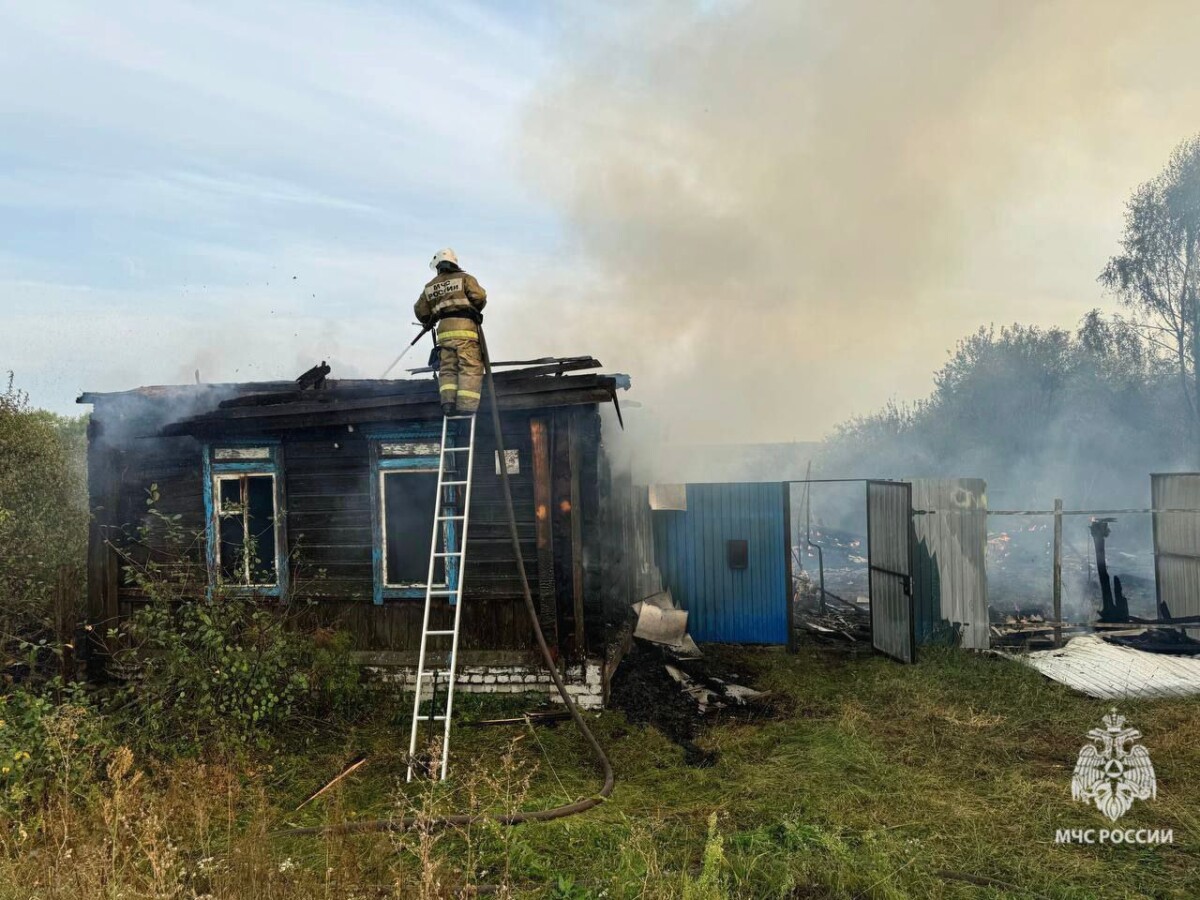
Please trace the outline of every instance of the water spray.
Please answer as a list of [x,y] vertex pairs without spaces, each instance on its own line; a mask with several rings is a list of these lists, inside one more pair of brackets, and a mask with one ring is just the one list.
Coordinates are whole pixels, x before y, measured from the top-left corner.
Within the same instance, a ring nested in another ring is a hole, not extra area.
[[386,378],[389,374],[421,339],[425,334],[433,329],[435,322],[431,321],[429,324],[425,325],[420,333],[402,351],[380,376],[380,379]]

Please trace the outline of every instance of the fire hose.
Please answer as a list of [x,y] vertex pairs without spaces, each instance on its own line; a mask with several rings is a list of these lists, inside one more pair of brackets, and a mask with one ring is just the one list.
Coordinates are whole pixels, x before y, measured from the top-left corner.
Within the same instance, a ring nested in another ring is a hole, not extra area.
[[[443,827],[463,827],[489,821],[505,825],[554,820],[584,812],[598,805],[612,794],[615,784],[614,772],[610,761],[567,690],[544,637],[526,573],[520,543],[507,466],[499,465],[501,480],[511,542],[520,578],[524,602],[540,652],[560,697],[579,731],[592,750],[603,776],[603,785],[597,795],[549,809],[501,814],[473,813],[454,814],[430,819],[422,819],[415,816],[286,829],[273,833],[278,837],[310,835],[405,831],[419,825],[424,828]],[[503,461],[505,454],[497,396],[485,337],[480,326],[480,347],[484,364],[488,398],[499,457]]]

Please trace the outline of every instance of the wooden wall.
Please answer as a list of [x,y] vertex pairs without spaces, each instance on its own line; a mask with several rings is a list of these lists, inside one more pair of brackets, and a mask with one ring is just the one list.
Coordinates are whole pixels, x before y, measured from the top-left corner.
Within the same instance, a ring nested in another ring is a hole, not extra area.
[[653,524],[649,503],[648,487],[634,483],[629,472],[612,472],[606,458],[601,455],[597,490],[600,509],[599,528],[605,538],[599,545],[600,560],[597,569],[601,601],[597,606],[597,614],[603,618],[607,630],[612,631],[631,617],[631,605],[663,590],[662,577],[655,559]]
[[[126,396],[97,400],[89,438],[89,488],[94,515],[89,556],[89,617],[101,633],[146,600],[130,579],[130,570],[155,560],[179,578],[178,596],[204,597],[208,581],[204,546],[203,447],[195,439],[152,437],[171,413],[146,398]],[[368,441],[360,427],[284,432],[279,437],[291,579],[289,602],[311,622],[346,629],[354,635],[355,648],[380,664],[412,662],[419,644],[423,599],[373,601],[371,468]],[[603,615],[600,604],[599,415],[594,404],[504,414],[504,446],[519,451],[520,473],[510,477],[525,568],[549,642],[567,659],[583,658],[591,647],[602,648]],[[489,418],[479,416],[461,641],[465,661],[519,662],[536,652],[515,568]],[[430,627],[450,627],[452,607],[438,604]],[[158,500],[147,504],[154,483]]]
[[[293,572],[293,598],[313,602],[309,609],[319,623],[345,628],[356,636],[356,647],[386,661],[385,653],[406,653],[419,648],[423,599],[388,599],[381,605],[373,604],[372,519],[368,441],[361,433],[349,434],[344,429],[332,434],[309,433],[287,437],[282,448]],[[532,630],[528,623],[512,552],[495,459],[495,436],[482,420],[478,423],[463,616],[459,646],[464,650],[525,650],[533,647]],[[538,571],[535,547],[530,419],[513,416],[505,420],[505,448],[519,450],[522,471],[510,479],[527,577],[536,586]],[[436,603],[431,616],[431,628],[451,628],[453,609],[446,603]]]

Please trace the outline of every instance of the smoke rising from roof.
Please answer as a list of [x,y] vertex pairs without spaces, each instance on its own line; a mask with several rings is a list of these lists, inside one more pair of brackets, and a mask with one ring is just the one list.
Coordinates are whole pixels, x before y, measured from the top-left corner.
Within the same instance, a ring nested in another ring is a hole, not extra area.
[[1200,87],[1189,72],[1200,24],[1184,2],[908,2],[766,0],[754,3],[707,3],[682,13],[680,3],[632,4],[599,29],[592,20],[567,25],[560,67],[528,114],[522,150],[532,182],[561,209],[570,235],[563,266],[550,265],[530,279],[528,321],[551,321],[611,366],[634,373],[635,394],[665,420],[673,440],[711,440],[717,415],[726,440],[813,439],[850,414],[871,411],[892,396],[919,397],[955,340],[988,321],[1070,325],[1103,298],[1093,280],[1118,240],[1123,202],[1134,185],[1155,173],[1174,143],[1195,129]]

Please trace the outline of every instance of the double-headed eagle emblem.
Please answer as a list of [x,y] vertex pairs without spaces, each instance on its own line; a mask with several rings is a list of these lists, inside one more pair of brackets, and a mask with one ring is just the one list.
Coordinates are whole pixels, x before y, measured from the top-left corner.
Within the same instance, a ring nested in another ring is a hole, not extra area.
[[1134,743],[1143,737],[1138,730],[1125,726],[1125,718],[1114,708],[1103,719],[1104,729],[1094,728],[1087,733],[1092,742],[1083,746],[1078,756],[1072,780],[1072,798],[1083,803],[1093,802],[1102,814],[1115,821],[1127,812],[1135,800],[1153,799],[1156,795],[1156,776],[1146,747]]

